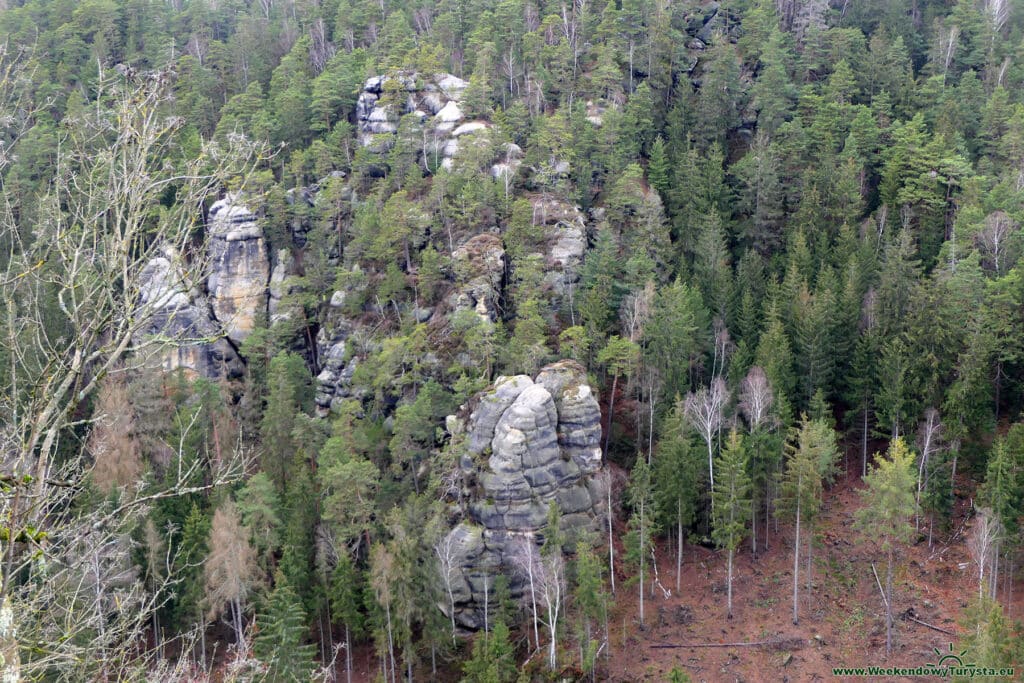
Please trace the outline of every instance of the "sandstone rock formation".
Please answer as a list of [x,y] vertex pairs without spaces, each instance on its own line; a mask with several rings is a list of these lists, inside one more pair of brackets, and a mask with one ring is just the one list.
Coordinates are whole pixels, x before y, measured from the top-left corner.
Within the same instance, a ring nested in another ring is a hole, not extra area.
[[164,254],[151,260],[142,271],[140,293],[138,305],[150,318],[149,324],[136,336],[135,343],[139,362],[158,366],[168,373],[182,368],[189,375],[210,378],[234,378],[242,376],[242,360],[225,338],[220,326],[212,318],[209,305],[202,295],[193,293],[185,282],[177,254],[168,249]]
[[366,81],[358,99],[356,109],[361,145],[372,152],[383,154],[394,146],[403,116],[411,115],[416,122],[417,139],[422,145],[420,151],[427,167],[451,169],[459,150],[465,147],[467,139],[484,135],[491,126],[490,122],[482,120],[468,120],[460,104],[467,82],[452,75],[443,73],[428,77],[418,74],[401,72],[392,75],[371,77]]
[[259,317],[265,314],[267,308],[268,286],[271,268],[264,235],[255,215],[231,194],[211,206],[208,222],[210,270],[207,287],[214,315],[234,343],[240,343],[252,332]]
[[532,200],[534,224],[545,226],[547,246],[546,260],[548,269],[543,280],[558,298],[565,296],[570,288],[579,281],[579,271],[587,246],[586,222],[578,207],[553,198],[538,197]]
[[473,237],[453,252],[452,257],[456,280],[456,290],[453,295],[452,309],[457,310],[474,310],[481,318],[492,322],[497,320],[500,295],[505,269],[505,251],[500,236],[484,233]]
[[562,361],[545,367],[534,380],[525,375],[498,378],[490,389],[479,396],[467,419],[452,416],[448,429],[465,435],[461,467],[468,502],[461,519],[444,541],[452,552],[450,577],[456,620],[465,629],[480,629],[483,625],[485,590],[493,590],[494,575],[502,572],[509,576],[513,596],[522,595],[525,584],[512,570],[511,556],[523,539],[541,545],[551,501],[561,510],[561,529],[570,543],[583,530],[598,530],[603,517],[604,485],[597,475],[602,467],[600,408],[581,365],[572,361]]

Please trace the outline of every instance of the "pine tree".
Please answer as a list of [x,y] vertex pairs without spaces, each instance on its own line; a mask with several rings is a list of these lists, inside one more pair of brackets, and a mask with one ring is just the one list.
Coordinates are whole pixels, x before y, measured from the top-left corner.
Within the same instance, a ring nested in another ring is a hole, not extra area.
[[604,445],[606,454],[610,444],[614,414],[614,403],[619,377],[631,375],[635,369],[639,358],[639,348],[637,344],[629,339],[613,335],[598,355],[597,361],[606,367],[608,373],[612,379],[609,402],[609,422]]
[[275,586],[268,599],[262,614],[257,617],[259,629],[254,641],[254,655],[268,666],[268,675],[271,680],[301,683],[308,681],[313,667],[314,645],[305,643],[308,634],[307,617],[301,601],[293,590],[284,574],[278,572],[275,576]]
[[909,542],[914,530],[912,522],[915,512],[915,495],[914,455],[901,438],[892,441],[884,458],[878,458],[865,480],[867,487],[861,492],[865,506],[857,512],[857,526],[866,533],[887,557],[886,600],[886,655],[890,654],[892,649],[893,603],[893,575],[898,544]]
[[724,549],[728,552],[727,577],[727,618],[732,618],[733,556],[746,534],[746,526],[750,513],[750,480],[746,473],[748,458],[747,448],[742,436],[733,428],[718,458],[715,488],[712,494],[715,498],[715,503],[712,507],[713,518],[712,538],[719,547]]

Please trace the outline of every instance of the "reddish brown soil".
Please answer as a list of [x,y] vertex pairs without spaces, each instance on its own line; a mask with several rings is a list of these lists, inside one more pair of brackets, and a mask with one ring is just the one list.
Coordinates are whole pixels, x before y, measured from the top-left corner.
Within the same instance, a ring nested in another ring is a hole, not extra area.
[[[674,665],[683,668],[694,681],[831,681],[833,666],[894,665],[916,666],[937,660],[933,648],[945,649],[960,640],[899,617],[910,609],[917,619],[955,633],[961,632],[964,613],[977,589],[977,577],[965,541],[970,522],[964,523],[971,504],[968,499],[958,499],[951,532],[936,536],[931,550],[926,539],[899,553],[894,582],[894,646],[892,655],[885,657],[884,605],[870,565],[874,561],[884,582],[886,562],[860,533],[852,529],[855,510],[861,506],[859,473],[852,471],[827,492],[814,551],[813,593],[806,592],[802,557],[799,625],[792,624],[792,532],[787,524],[769,538],[770,550],[753,559],[748,541],[738,552],[734,565],[733,619],[726,619],[726,555],[701,547],[686,546],[680,592],[675,591],[675,554],[666,547],[659,554],[661,581],[673,594],[666,598],[660,589],[646,604],[646,629],[639,628],[637,588],[620,589],[611,621],[611,655],[602,678],[611,681],[664,681]],[[655,644],[672,645],[750,642],[784,640],[777,646],[660,649]],[[1016,620],[1024,616],[1024,587],[1014,586],[1010,616]]]
[[[646,628],[640,628],[636,585],[625,587],[627,576],[619,565],[618,589],[610,620],[610,657],[602,658],[597,680],[612,682],[665,681],[674,665],[684,669],[694,682],[765,683],[841,680],[832,675],[832,667],[878,665],[916,666],[937,660],[933,649],[946,650],[951,641],[958,647],[960,636],[949,636],[899,616],[908,612],[923,622],[960,634],[966,610],[977,592],[977,575],[965,542],[971,526],[969,490],[960,487],[950,532],[936,533],[929,549],[926,522],[922,519],[922,540],[899,553],[894,582],[894,648],[891,656],[885,657],[884,606],[870,566],[874,562],[884,582],[885,560],[863,535],[852,528],[855,511],[861,506],[859,468],[851,457],[850,469],[825,496],[825,505],[818,522],[813,562],[813,592],[805,591],[804,558],[801,562],[799,625],[792,624],[792,528],[780,523],[769,539],[770,549],[752,557],[749,540],[739,549],[734,563],[733,619],[726,619],[726,554],[699,546],[686,545],[680,591],[675,591],[675,552],[664,540],[659,546],[658,563],[661,584],[672,594],[666,597],[660,588],[646,598]],[[373,681],[380,671],[371,644],[361,644],[355,648],[353,681]],[[1011,619],[1024,619],[1024,585],[1012,586]],[[460,669],[457,662],[445,662],[436,680],[457,681]],[[779,642],[770,646],[685,647],[692,644],[752,643],[762,641]],[[430,680],[429,669],[416,672],[416,680]],[[338,680],[344,680],[344,656],[340,656]],[[887,679],[852,678],[844,680],[882,681]],[[616,558],[623,557],[619,538]],[[660,649],[654,645],[684,646]],[[460,654],[468,655],[468,642]],[[563,661],[572,655],[563,650]]]

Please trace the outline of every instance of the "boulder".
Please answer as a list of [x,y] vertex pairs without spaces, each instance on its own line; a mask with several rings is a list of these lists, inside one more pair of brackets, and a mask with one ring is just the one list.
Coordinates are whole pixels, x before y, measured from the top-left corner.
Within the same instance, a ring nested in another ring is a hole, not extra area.
[[[513,558],[524,542],[542,545],[552,502],[562,511],[560,529],[570,550],[581,532],[598,530],[604,515],[604,485],[601,476],[601,438],[600,411],[583,367],[573,361],[563,361],[545,367],[535,379],[522,375],[498,378],[489,389],[475,397],[459,416],[449,416],[445,425],[454,438],[465,436],[460,460],[467,501],[462,516],[443,542],[456,550],[447,575],[454,599],[456,623],[468,630],[483,628],[483,608],[496,573],[507,574],[514,599],[523,596],[527,587],[522,576],[513,570]],[[450,613],[448,600],[442,608]],[[443,565],[441,576],[447,576]]]

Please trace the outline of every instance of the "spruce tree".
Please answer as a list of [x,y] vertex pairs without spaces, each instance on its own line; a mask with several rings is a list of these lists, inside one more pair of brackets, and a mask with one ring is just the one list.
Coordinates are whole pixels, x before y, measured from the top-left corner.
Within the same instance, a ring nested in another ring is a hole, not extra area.
[[798,601],[799,597],[800,551],[802,535],[811,539],[808,543],[808,554],[812,545],[814,521],[820,509],[822,500],[823,480],[826,472],[831,471],[838,453],[833,430],[825,424],[808,420],[805,415],[799,428],[794,430],[787,448],[786,468],[781,480],[776,516],[794,520],[795,529],[793,575],[793,623],[797,625],[799,618]]
[[653,549],[653,542],[656,531],[657,507],[654,500],[652,474],[644,458],[638,457],[631,474],[627,495],[632,512],[629,521],[629,525],[625,540],[626,550],[626,561],[638,571],[632,580],[638,584],[639,608],[639,619],[641,627],[645,627],[645,607],[644,596],[646,588],[645,581],[647,577],[649,556]]
[[275,585],[267,600],[263,613],[257,617],[259,629],[253,644],[254,655],[267,666],[269,679],[276,681],[303,683],[309,679],[313,666],[314,646],[306,643],[308,633],[307,616],[301,602],[283,573],[279,572],[275,576]]
[[750,480],[746,472],[748,457],[747,447],[742,436],[733,428],[730,433],[727,440],[718,458],[717,469],[718,475],[715,481],[715,488],[712,494],[715,498],[715,503],[712,507],[713,519],[712,537],[716,544],[727,551],[727,617],[732,619],[733,556],[746,534],[746,526],[750,513]]

